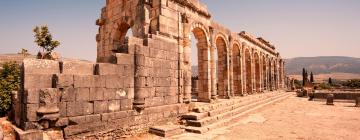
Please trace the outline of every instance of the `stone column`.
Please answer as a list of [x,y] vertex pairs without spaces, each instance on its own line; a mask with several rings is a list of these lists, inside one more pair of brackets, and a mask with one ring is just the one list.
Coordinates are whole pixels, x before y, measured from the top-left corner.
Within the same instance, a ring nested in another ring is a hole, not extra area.
[[215,47],[212,46],[211,49],[210,54],[211,52],[211,59],[210,64],[211,62],[210,66],[211,65],[210,67],[211,71],[211,99],[217,99],[218,95],[217,94],[217,77],[216,79],[217,75],[216,62],[216,52]]

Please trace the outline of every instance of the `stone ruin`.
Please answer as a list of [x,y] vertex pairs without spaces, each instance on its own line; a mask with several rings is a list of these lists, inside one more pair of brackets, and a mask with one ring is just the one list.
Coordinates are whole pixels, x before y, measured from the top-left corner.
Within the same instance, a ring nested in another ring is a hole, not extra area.
[[[149,126],[172,123],[176,124],[179,116],[189,111],[189,104],[193,98],[200,102],[212,102],[220,98],[228,99],[232,97],[285,89],[284,61],[271,43],[260,37],[256,37],[246,32],[235,33],[212,20],[206,6],[197,0],[107,0],[106,5],[101,11],[101,17],[95,22],[99,27],[99,32],[96,36],[97,46],[97,63],[69,60],[58,61],[34,59],[24,59],[22,70],[22,90],[14,96],[13,115],[12,119],[19,128],[33,134],[32,138],[36,136],[41,137],[43,132],[55,131],[63,138],[118,138],[125,135],[148,131]],[[192,82],[191,57],[191,33],[195,36],[197,42],[196,46],[198,51],[198,75],[196,84]],[[126,37],[126,33],[131,29],[133,37]],[[28,135],[22,135],[25,140]],[[196,96],[191,95],[196,92]],[[192,85],[196,85],[195,89]]]

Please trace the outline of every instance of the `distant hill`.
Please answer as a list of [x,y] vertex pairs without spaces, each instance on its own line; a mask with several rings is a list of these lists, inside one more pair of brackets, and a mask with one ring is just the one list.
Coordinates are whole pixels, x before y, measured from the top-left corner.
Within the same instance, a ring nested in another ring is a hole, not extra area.
[[35,56],[31,55],[27,55],[27,56],[20,54],[0,54],[0,67],[2,67],[2,65],[6,62],[15,62],[19,64],[21,64],[23,60],[23,59],[28,58],[35,58]]
[[345,73],[360,74],[360,58],[347,57],[337,56],[323,56],[319,57],[301,57],[289,59],[286,60],[286,64],[285,68],[288,75],[301,75],[302,71],[302,68],[306,68],[309,72],[310,74],[311,70],[314,74],[320,74],[341,73]]

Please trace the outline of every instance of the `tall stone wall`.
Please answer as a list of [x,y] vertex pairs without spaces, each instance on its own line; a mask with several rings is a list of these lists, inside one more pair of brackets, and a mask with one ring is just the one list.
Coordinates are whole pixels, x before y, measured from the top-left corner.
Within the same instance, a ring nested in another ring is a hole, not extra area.
[[[99,137],[112,135],[113,137],[145,131],[150,125],[172,122],[176,123],[176,117],[188,111],[186,106],[178,104],[178,97],[176,88],[175,72],[171,70],[173,66],[163,64],[175,61],[173,55],[170,55],[171,51],[160,48],[155,49],[139,49],[143,46],[130,45],[129,53],[120,53],[116,54],[117,60],[116,64],[102,63],[92,63],[75,60],[56,61],[35,59],[25,59],[23,63],[22,74],[22,91],[19,93],[14,105],[14,120],[18,126],[24,130],[31,130],[33,129],[46,131],[50,129],[56,129],[62,132],[66,138],[85,136],[94,136]],[[135,97],[134,94],[135,90],[146,93],[142,97],[144,104],[144,109],[140,112],[136,111],[133,107]],[[142,59],[134,59],[134,51],[137,49],[141,50]],[[150,63],[144,63],[155,59],[159,59],[156,61],[165,61],[162,63]],[[149,42],[157,43],[162,40],[154,39]],[[139,73],[135,77],[135,71],[141,71],[147,70]],[[134,64],[141,66],[135,69]],[[149,77],[156,76],[157,78]]]

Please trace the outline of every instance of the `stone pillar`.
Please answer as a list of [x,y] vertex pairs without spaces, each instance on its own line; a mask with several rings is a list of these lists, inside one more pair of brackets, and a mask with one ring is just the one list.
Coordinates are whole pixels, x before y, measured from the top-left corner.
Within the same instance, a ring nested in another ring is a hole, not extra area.
[[329,105],[334,105],[333,101],[334,99],[334,94],[328,94],[327,96],[327,100],[326,104]]
[[211,59],[210,64],[211,62],[210,66],[211,65],[210,67],[211,71],[211,99],[217,99],[218,95],[217,94],[217,77],[216,79],[217,75],[216,62],[216,52],[215,47],[212,46],[211,49],[210,54],[211,52]]

